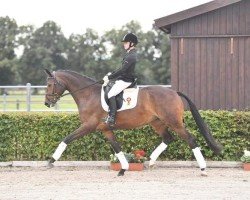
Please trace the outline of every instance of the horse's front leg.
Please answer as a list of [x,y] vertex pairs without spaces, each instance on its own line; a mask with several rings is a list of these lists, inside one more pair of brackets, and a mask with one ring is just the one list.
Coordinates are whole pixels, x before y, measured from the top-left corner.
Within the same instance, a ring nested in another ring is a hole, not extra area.
[[53,163],[59,159],[69,143],[77,139],[86,135],[94,130],[93,126],[83,125],[82,125],[72,133],[64,138],[63,140],[58,146],[56,150],[49,161],[47,167],[51,168],[53,167]]
[[103,131],[104,134],[111,144],[111,145],[115,152],[115,154],[120,162],[121,164],[122,169],[119,171],[118,176],[123,176],[125,171],[128,170],[129,166],[128,162],[124,154],[121,150],[120,144],[117,141],[112,131]]

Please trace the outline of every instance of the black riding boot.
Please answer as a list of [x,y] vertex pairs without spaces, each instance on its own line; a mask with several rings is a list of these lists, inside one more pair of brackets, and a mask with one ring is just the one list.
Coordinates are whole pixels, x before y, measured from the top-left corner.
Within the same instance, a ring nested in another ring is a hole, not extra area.
[[112,128],[115,126],[115,119],[117,110],[116,101],[115,97],[111,97],[109,100],[109,108],[110,112],[109,110],[109,115],[106,121],[104,122],[110,125],[109,126]]

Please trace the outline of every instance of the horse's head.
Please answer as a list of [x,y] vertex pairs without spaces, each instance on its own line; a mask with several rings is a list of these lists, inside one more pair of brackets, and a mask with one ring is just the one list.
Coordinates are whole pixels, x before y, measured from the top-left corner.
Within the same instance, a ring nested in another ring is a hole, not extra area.
[[49,70],[45,69],[45,73],[47,74],[47,85],[45,97],[45,105],[48,107],[53,107],[57,101],[58,101],[65,90],[65,85],[57,80],[55,74],[56,73],[52,74]]

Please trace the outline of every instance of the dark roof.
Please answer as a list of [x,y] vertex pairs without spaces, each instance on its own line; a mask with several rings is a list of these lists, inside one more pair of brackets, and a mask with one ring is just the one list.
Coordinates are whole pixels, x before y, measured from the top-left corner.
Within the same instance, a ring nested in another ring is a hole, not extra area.
[[188,9],[183,11],[167,16],[160,18],[154,20],[155,22],[154,26],[162,30],[167,33],[169,33],[171,30],[171,24],[173,24],[186,19],[199,15],[218,9],[223,7],[242,1],[240,0],[216,0]]

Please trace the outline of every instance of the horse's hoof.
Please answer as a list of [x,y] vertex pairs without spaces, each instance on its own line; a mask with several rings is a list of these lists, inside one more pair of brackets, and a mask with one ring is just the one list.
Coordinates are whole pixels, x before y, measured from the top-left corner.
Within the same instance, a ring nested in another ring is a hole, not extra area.
[[50,169],[54,167],[53,163],[51,163],[50,160],[47,164],[47,168]]
[[121,169],[118,174],[117,176],[124,176],[124,172],[127,171],[125,169]]
[[202,171],[201,172],[201,176],[207,177],[208,175],[206,171],[204,170]]
[[155,164],[151,164],[150,166],[149,164],[149,169],[152,170],[156,167]]
[[149,162],[149,169],[154,169],[155,167],[155,162],[151,160]]

